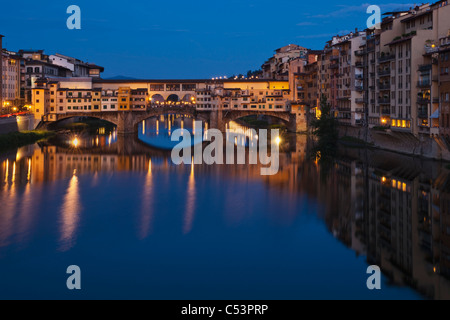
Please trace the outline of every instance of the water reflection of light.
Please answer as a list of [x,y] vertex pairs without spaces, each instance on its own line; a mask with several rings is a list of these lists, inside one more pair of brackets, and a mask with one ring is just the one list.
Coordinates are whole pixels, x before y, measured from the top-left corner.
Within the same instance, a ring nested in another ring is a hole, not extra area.
[[13,185],[14,185],[16,173],[16,162],[14,162],[13,165],[12,180]]
[[8,182],[9,176],[9,161],[7,158],[5,165],[5,184],[9,183]]
[[142,202],[141,219],[139,233],[139,237],[141,240],[147,237],[151,229],[151,224],[153,217],[153,204],[154,192],[153,188],[152,165],[152,161],[150,158],[148,165],[148,170],[144,187],[143,192]]
[[192,229],[195,211],[196,193],[195,181],[194,168],[194,160],[192,157],[191,164],[191,168],[187,192],[187,199],[185,217],[184,227],[183,230],[184,234],[188,234]]
[[[0,193],[0,202],[2,205],[0,212],[0,247],[7,246],[13,234],[14,230],[14,221],[17,210],[16,208],[18,199],[17,194],[17,189],[14,183],[14,176],[13,179],[13,183],[9,188],[8,184],[9,180],[8,181],[9,162],[10,161],[6,160],[6,178],[5,183],[4,192]],[[15,173],[13,171],[13,176]],[[15,171],[15,169],[12,170]]]
[[73,247],[77,229],[79,221],[79,216],[81,209],[80,197],[79,192],[79,185],[78,178],[76,174],[76,170],[74,170],[73,175],[70,181],[65,195],[63,200],[63,204],[61,208],[61,227],[60,248],[62,251],[66,251]]
[[24,192],[20,199],[21,208],[19,209],[18,226],[18,230],[17,234],[19,242],[25,242],[28,238],[30,234],[30,228],[32,224],[33,217],[33,213],[36,207],[37,203],[36,202],[40,198],[36,196],[37,189],[33,189],[33,193],[31,190],[31,186],[29,182],[25,188]]
[[156,123],[156,134],[159,135],[159,120],[157,120]]
[[142,126],[142,134],[145,135],[145,130],[146,122],[144,119]]
[[31,159],[28,159],[28,164],[27,177],[27,181],[30,181],[31,179]]

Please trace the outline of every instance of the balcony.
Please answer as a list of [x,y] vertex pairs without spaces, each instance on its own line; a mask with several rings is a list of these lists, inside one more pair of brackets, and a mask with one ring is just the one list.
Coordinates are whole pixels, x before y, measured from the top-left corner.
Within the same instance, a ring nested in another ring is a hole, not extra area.
[[426,72],[431,70],[432,68],[432,64],[422,64],[424,65],[419,65],[418,71],[421,72]]
[[389,90],[391,89],[391,85],[388,83],[379,83],[379,89],[382,90]]
[[356,74],[355,77],[355,79],[362,80],[364,79],[364,75],[362,74]]
[[358,105],[359,104],[367,103],[367,100],[364,98],[356,98],[355,101]]
[[367,53],[366,52],[365,50],[357,50],[356,52],[355,50],[355,55],[358,56],[363,56]]
[[330,61],[332,61],[339,60],[339,56],[337,55],[333,55],[331,56],[330,57]]
[[421,80],[423,81],[418,81],[417,86],[419,88],[429,88],[431,86],[431,82],[428,80]]
[[430,103],[430,99],[428,98],[418,98],[417,101],[418,104],[424,105],[424,104],[426,105]]
[[425,110],[419,109],[418,112],[418,117],[421,118],[428,118],[428,114],[427,110]]
[[391,75],[391,71],[390,69],[386,69],[384,70],[380,70],[378,71],[378,75],[381,77],[385,76],[389,76]]
[[339,65],[337,64],[332,64],[328,67],[331,69],[338,69],[339,67]]
[[390,61],[395,59],[395,55],[393,54],[384,54],[386,55],[381,55],[379,59],[379,62],[382,63]]
[[432,100],[433,103],[438,104],[439,104],[439,98],[438,97],[434,97]]
[[365,63],[360,61],[359,61],[355,63],[355,67],[360,68],[361,68],[365,67]]
[[381,110],[381,114],[384,115],[390,115],[390,108],[382,108]]
[[378,101],[379,104],[382,105],[390,105],[390,99],[388,98],[379,98]]
[[363,92],[364,90],[364,86],[360,85],[361,86],[355,86],[355,90],[358,92]]
[[432,47],[434,46],[425,45],[425,52],[428,54],[436,53],[440,51],[439,50],[440,48],[436,46]]

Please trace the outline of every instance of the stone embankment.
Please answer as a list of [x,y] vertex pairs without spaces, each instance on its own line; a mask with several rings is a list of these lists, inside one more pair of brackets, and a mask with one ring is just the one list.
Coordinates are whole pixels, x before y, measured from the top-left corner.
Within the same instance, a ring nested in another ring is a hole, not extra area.
[[383,131],[372,129],[365,130],[367,129],[348,126],[339,126],[339,134],[340,138],[347,137],[351,137],[366,141],[366,143],[372,147],[404,154],[422,157],[432,159],[450,161],[450,146],[448,142],[439,137],[416,137],[412,134],[388,130]]

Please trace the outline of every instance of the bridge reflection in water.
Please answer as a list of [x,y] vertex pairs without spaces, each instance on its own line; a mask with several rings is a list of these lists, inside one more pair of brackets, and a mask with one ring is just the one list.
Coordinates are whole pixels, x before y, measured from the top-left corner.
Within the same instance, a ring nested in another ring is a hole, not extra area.
[[[35,210],[41,206],[46,197],[59,199],[54,204],[59,210],[57,250],[68,251],[73,249],[82,233],[82,222],[94,218],[84,216],[88,209],[91,216],[93,209],[101,211],[101,205],[85,204],[80,180],[93,182],[100,175],[106,179],[118,174],[131,191],[121,199],[125,204],[113,199],[122,197],[120,193],[105,194],[101,189],[95,189],[100,201],[113,201],[118,208],[126,210],[126,201],[137,201],[139,205],[139,217],[134,222],[134,236],[142,240],[149,238],[157,229],[158,219],[162,213],[156,209],[171,199],[160,190],[162,181],[169,178],[168,173],[175,173],[170,183],[180,185],[185,189],[183,205],[174,208],[183,212],[183,221],[179,221],[179,232],[186,235],[194,232],[199,221],[206,218],[197,214],[199,207],[205,206],[213,210],[214,204],[206,202],[201,193],[206,178],[220,177],[215,184],[228,209],[224,218],[227,224],[234,225],[246,222],[253,211],[233,211],[233,205],[251,206],[233,182],[244,181],[252,185],[252,181],[264,184],[274,193],[282,194],[296,204],[306,199],[316,199],[320,206],[318,214],[332,235],[358,255],[366,257],[367,264],[377,264],[394,285],[411,287],[425,297],[450,300],[450,196],[449,171],[441,163],[420,160],[381,151],[351,150],[342,149],[324,180],[321,176],[322,167],[308,156],[310,142],[306,136],[298,135],[286,142],[290,151],[280,154],[280,172],[273,176],[260,176],[260,165],[210,166],[176,166],[171,163],[170,153],[149,147],[135,138],[118,137],[110,144],[107,138],[86,148],[58,146],[47,143],[27,147],[0,157],[0,202],[2,206],[0,217],[0,260],[6,255],[10,247],[26,247],[32,244],[42,213]],[[287,225],[294,223],[301,211],[299,209],[266,213],[274,220]],[[145,175],[142,186],[127,185],[129,177],[134,173]],[[233,124],[231,127],[246,136],[250,132]],[[190,126],[179,117],[175,126]],[[222,189],[221,182],[231,180],[230,188]],[[147,124],[141,127],[142,131],[148,130]],[[123,228],[127,228],[129,222],[124,222]]]
[[[190,115],[172,114],[165,114],[159,116],[146,119],[138,125],[138,137],[140,140],[153,147],[168,150],[172,149],[179,144],[179,141],[171,141],[172,133],[178,129],[183,129],[189,132],[192,136],[196,134],[196,130],[200,130],[204,133],[208,128],[208,123],[194,118]],[[202,127],[196,128],[196,121],[202,123]]]

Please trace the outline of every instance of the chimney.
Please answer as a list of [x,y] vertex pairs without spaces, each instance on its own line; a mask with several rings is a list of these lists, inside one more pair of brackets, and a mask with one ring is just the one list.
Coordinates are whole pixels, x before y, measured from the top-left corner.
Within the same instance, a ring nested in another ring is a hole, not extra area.
[[2,39],[4,36],[0,34],[0,111],[3,111],[3,68],[3,54]]

